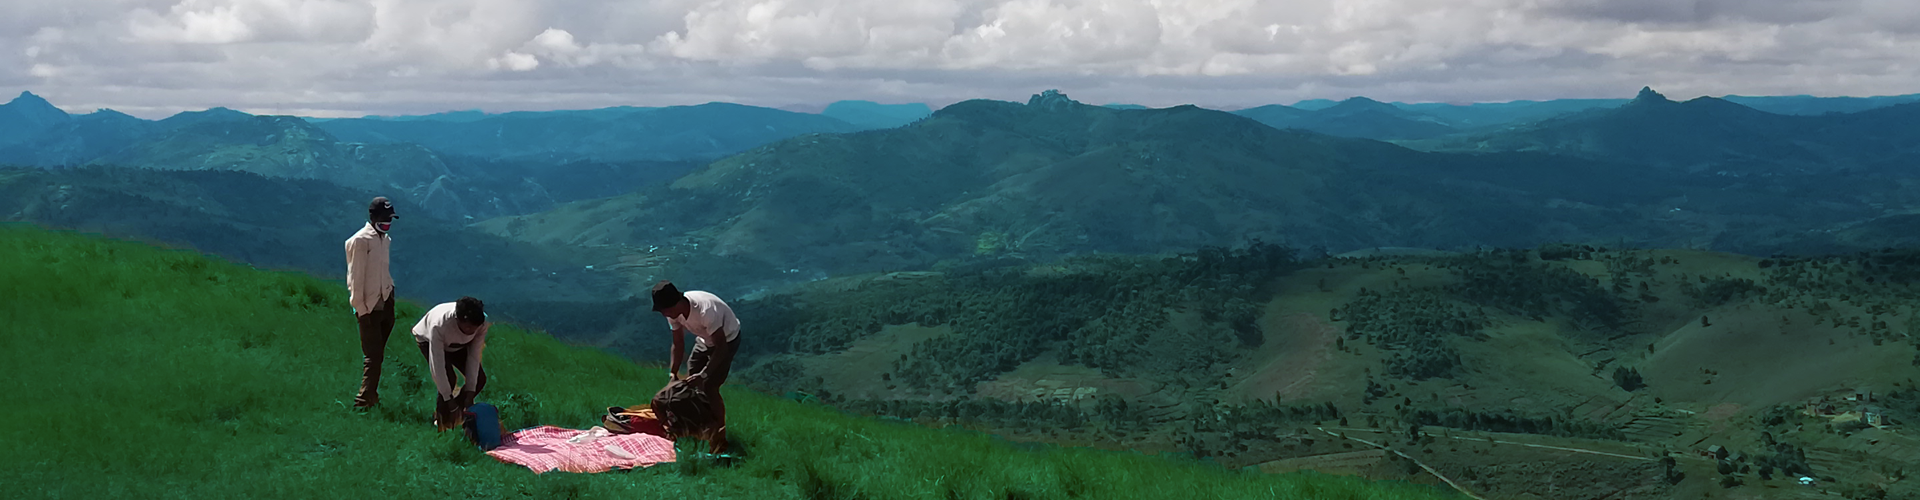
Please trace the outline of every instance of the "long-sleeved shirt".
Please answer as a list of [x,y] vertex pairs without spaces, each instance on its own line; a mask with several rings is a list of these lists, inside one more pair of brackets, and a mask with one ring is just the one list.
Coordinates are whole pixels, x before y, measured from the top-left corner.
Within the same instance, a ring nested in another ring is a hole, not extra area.
[[370,222],[345,241],[347,268],[347,282],[352,307],[358,315],[366,315],[392,294],[394,286],[389,269],[390,236],[379,233]]
[[[738,337],[740,326],[738,319],[729,306],[716,296],[708,292],[700,291],[688,291],[683,294],[690,304],[688,316],[681,318],[667,318],[671,329],[688,331],[697,337],[696,342],[711,349],[717,342],[730,342]],[[717,339],[723,332],[726,337]]]
[[435,385],[442,400],[451,399],[455,394],[448,381],[446,352],[450,349],[458,349],[465,347],[466,360],[453,360],[461,363],[461,371],[466,377],[463,389],[472,390],[476,389],[487,332],[491,322],[484,323],[470,335],[462,331],[455,316],[456,303],[450,302],[438,305],[427,311],[411,331],[416,342],[427,343],[428,362]]

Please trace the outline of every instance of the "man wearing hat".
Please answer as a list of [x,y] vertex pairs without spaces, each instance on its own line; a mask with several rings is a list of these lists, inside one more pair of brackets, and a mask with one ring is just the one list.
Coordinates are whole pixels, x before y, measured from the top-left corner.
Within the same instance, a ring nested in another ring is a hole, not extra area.
[[[488,381],[482,365],[482,355],[490,324],[481,301],[472,297],[463,297],[454,302],[440,304],[427,311],[412,329],[412,335],[428,365],[438,395],[436,399],[435,423],[442,430],[459,428],[465,411]],[[456,386],[453,374],[457,371],[466,378],[464,383]]]
[[363,368],[360,387],[353,406],[360,408],[373,407],[378,401],[378,389],[386,344],[395,324],[394,303],[394,285],[389,270],[390,229],[397,216],[390,201],[384,197],[375,197],[369,206],[369,221],[345,242],[347,266],[347,282],[352,307],[357,317],[363,360]]
[[689,332],[695,335],[696,343],[689,361],[687,381],[704,387],[714,400],[714,416],[721,423],[717,441],[724,442],[725,407],[719,389],[726,379],[739,346],[739,321],[729,306],[713,294],[702,291],[690,291],[683,293],[670,281],[662,280],[654,286],[652,292],[653,310],[665,316],[672,331],[669,379],[678,379],[684,351],[684,335]]

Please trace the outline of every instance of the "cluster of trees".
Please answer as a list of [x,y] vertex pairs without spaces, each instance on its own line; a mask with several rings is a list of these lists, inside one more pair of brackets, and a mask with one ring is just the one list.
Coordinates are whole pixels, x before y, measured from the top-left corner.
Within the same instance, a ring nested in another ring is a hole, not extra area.
[[[765,334],[795,352],[819,353],[839,351],[854,341],[894,324],[950,325],[954,333],[921,342],[894,364],[892,372],[898,382],[920,390],[951,393],[970,391],[972,387],[1039,355],[1049,343],[1062,342],[1069,346],[1064,359],[1122,376],[1155,376],[1199,383],[1216,376],[1211,367],[1232,357],[1237,347],[1258,344],[1262,338],[1257,322],[1261,303],[1270,296],[1264,285],[1300,266],[1293,249],[1256,241],[1242,248],[1211,247],[1167,258],[1101,255],[1074,257],[1051,266],[1005,265],[950,269],[944,277],[905,284],[870,285],[856,290],[824,293],[801,299],[768,299],[755,304],[757,331],[779,330]],[[1170,312],[1183,308],[1197,313],[1201,324],[1176,324]]]
[[1878,397],[1877,403],[1881,405],[1888,416],[1897,422],[1920,422],[1920,390],[1913,388],[1902,389]]
[[1344,422],[1341,412],[1333,403],[1296,405],[1281,405],[1274,401],[1257,401],[1244,405],[1223,405],[1207,403],[1195,403],[1196,408],[1185,421],[1191,426],[1178,431],[1176,440],[1198,458],[1247,452],[1256,443],[1279,443],[1288,447],[1303,445],[1311,446],[1315,433],[1308,429],[1322,422],[1339,420]]
[[1522,415],[1511,410],[1474,411],[1458,408],[1446,408],[1437,410],[1413,410],[1409,416],[1413,424],[1425,426],[1435,426],[1469,430],[1620,440],[1628,439],[1619,429],[1602,423],[1551,416],[1542,417]]
[[1784,474],[1794,476],[1806,476],[1814,474],[1807,461],[1805,451],[1789,443],[1781,442],[1773,442],[1767,449],[1773,453],[1756,460],[1764,477],[1770,476],[1773,471],[1777,470]]
[[1599,286],[1598,280],[1564,267],[1533,262],[1525,258],[1526,252],[1522,250],[1486,251],[1474,258],[1462,259],[1449,267],[1459,279],[1448,290],[1455,295],[1478,304],[1538,320],[1551,315],[1563,315],[1582,328],[1609,332],[1618,331],[1626,325],[1631,312],[1629,303]]
[[1695,307],[1714,307],[1738,300],[1756,296],[1763,296],[1768,293],[1768,289],[1749,279],[1737,278],[1708,278],[1701,275],[1699,284],[1685,282],[1680,289],[1688,296]]
[[1431,290],[1402,289],[1382,293],[1363,289],[1348,303],[1331,311],[1331,320],[1348,322],[1347,338],[1364,340],[1389,352],[1386,368],[1389,375],[1419,380],[1452,377],[1461,364],[1461,359],[1457,351],[1448,344],[1448,339],[1455,337],[1481,337],[1489,321],[1484,311],[1464,307]]
[[1646,386],[1640,373],[1635,369],[1622,366],[1615,369],[1613,373],[1613,379],[1616,385],[1629,392],[1637,390]]
[[[1049,401],[1012,402],[993,399],[970,399],[933,402],[912,400],[863,400],[840,401],[835,406],[845,411],[864,415],[910,419],[946,419],[983,424],[996,428],[1029,430],[1036,429],[1076,430],[1085,428],[1095,418],[1107,416],[1099,414],[1091,415],[1072,405]],[[1112,416],[1121,421],[1136,421],[1140,418],[1123,410]]]
[[1263,437],[1272,437],[1291,430],[1292,424],[1332,421],[1341,418],[1342,413],[1334,403],[1295,405],[1282,405],[1273,401],[1257,400],[1250,404],[1242,405],[1206,405],[1188,420],[1193,424],[1192,431],[1201,433],[1212,432],[1226,433],[1235,439],[1253,439]]

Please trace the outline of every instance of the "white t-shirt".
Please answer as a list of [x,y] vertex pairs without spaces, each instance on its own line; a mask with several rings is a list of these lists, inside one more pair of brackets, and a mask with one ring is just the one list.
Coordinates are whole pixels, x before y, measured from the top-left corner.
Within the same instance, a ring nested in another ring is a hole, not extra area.
[[737,338],[740,326],[737,318],[729,306],[716,296],[705,291],[688,291],[683,294],[689,302],[689,312],[685,318],[668,318],[670,328],[681,329],[694,334],[699,345],[712,347],[717,329],[725,332],[724,342],[731,342]]
[[461,331],[455,318],[457,303],[447,302],[436,306],[426,312],[411,331],[416,342],[429,344],[428,362],[432,378],[438,392],[443,400],[452,398],[457,393],[447,382],[445,354],[449,348],[465,348],[466,360],[458,360],[466,378],[463,388],[469,390],[477,389],[477,379],[490,321],[482,324],[471,336]]

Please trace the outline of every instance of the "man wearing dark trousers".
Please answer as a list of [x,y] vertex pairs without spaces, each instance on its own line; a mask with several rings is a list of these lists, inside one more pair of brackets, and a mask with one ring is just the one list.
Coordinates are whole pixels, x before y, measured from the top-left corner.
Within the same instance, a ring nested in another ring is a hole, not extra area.
[[672,335],[669,379],[678,379],[683,356],[685,334],[691,332],[696,338],[696,345],[689,361],[687,381],[704,387],[714,401],[714,416],[720,423],[714,438],[716,449],[722,449],[726,441],[725,422],[725,406],[719,389],[726,380],[740,344],[739,336],[740,324],[731,308],[715,295],[704,291],[690,291],[683,293],[671,282],[663,280],[657,283],[652,290],[653,310],[663,315],[669,322]]
[[369,221],[345,242],[347,266],[347,280],[351,303],[357,317],[363,361],[361,383],[353,405],[358,408],[368,408],[377,404],[379,383],[387,340],[394,327],[394,285],[389,270],[390,229],[397,216],[390,201],[384,197],[375,197],[369,206]]
[[[461,425],[465,410],[473,404],[474,399],[486,386],[487,376],[482,365],[483,353],[490,325],[481,300],[471,297],[463,297],[454,302],[440,304],[427,311],[412,329],[412,335],[429,367],[429,372],[437,393],[434,421],[440,430],[458,429]],[[465,377],[464,383],[456,383],[454,376],[456,372]]]

